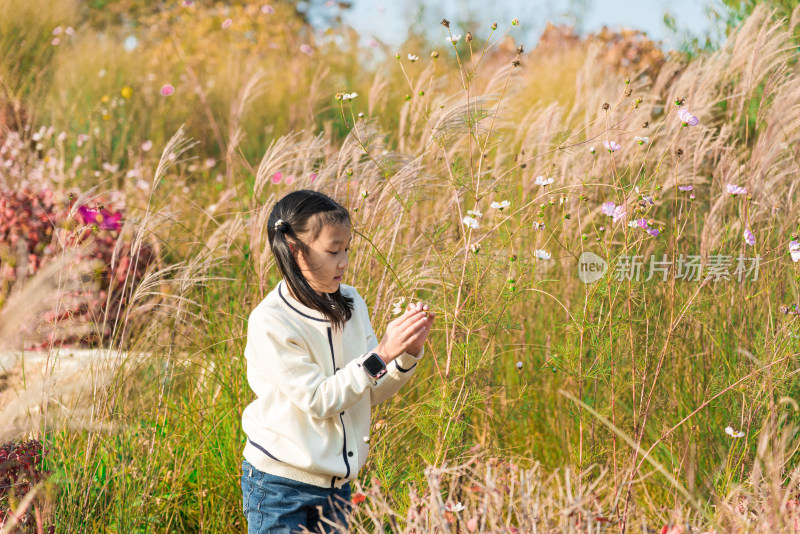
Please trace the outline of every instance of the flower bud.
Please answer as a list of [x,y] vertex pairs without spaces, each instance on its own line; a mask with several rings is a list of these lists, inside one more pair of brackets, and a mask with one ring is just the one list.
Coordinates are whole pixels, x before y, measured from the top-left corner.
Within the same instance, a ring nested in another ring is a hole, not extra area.
[[439,52],[435,50],[430,53],[431,58],[436,59],[439,57]]
[[441,24],[442,25],[445,27],[449,28],[450,23],[449,22],[447,19],[442,19]]
[[346,171],[347,176],[351,176],[353,175],[353,171],[352,168],[347,168]]
[[518,18],[514,18],[512,21],[512,26],[517,26],[519,25],[519,21]]
[[493,24],[492,22],[491,28],[492,30],[496,30],[497,28],[497,24],[495,21]]
[[468,31],[466,34],[465,39],[466,42],[470,42],[473,40],[473,36],[472,36],[471,32]]

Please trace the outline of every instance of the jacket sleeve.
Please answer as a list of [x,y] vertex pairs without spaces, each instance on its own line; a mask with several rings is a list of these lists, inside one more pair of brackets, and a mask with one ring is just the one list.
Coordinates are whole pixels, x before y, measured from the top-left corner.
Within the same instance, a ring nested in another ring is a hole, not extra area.
[[[402,386],[408,382],[415,372],[417,364],[424,354],[424,346],[419,355],[415,357],[405,352],[387,365],[387,373],[380,380],[377,386],[370,390],[370,398],[372,406],[380,404],[398,392]],[[368,310],[364,301],[360,298],[366,335],[366,344],[368,351],[372,351],[378,346],[378,341],[370,322]]]
[[248,323],[245,353],[248,379],[256,395],[260,397],[265,396],[275,387],[300,409],[316,418],[326,418],[334,416],[354,405],[367,391],[382,385],[387,376],[383,376],[376,382],[368,378],[357,359],[350,362],[332,376],[326,376],[323,369],[314,361],[302,336],[278,317],[263,310],[255,310],[251,315]]

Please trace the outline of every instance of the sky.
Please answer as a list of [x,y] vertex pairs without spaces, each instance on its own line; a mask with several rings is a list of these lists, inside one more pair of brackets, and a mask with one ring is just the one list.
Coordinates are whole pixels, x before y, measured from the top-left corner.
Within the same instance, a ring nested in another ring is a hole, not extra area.
[[[614,28],[624,27],[642,30],[653,40],[661,41],[665,49],[678,47],[681,37],[668,29],[664,22],[664,15],[667,11],[675,20],[680,31],[702,38],[706,35],[717,36],[715,27],[708,15],[709,8],[719,4],[714,0],[450,0],[423,1],[419,0],[350,0],[352,7],[342,10],[332,1],[316,0],[309,4],[311,19],[319,18],[324,26],[326,17],[339,13],[345,23],[356,29],[365,40],[376,38],[388,44],[399,44],[404,41],[410,28],[415,27],[432,39],[445,39],[446,31],[439,23],[443,17],[454,23],[450,26],[454,34],[471,30],[475,35],[485,37],[492,22],[498,22],[499,29],[504,30],[513,18],[518,17],[520,24],[516,40],[532,48],[548,21],[574,24],[582,33],[595,32],[605,25]],[[471,19],[485,25],[485,34],[471,27],[461,28],[457,22]]]

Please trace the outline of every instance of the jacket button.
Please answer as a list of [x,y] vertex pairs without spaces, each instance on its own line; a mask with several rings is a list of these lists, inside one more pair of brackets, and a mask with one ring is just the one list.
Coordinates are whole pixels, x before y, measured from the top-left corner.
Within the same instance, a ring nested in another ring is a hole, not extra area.
[[348,454],[349,457],[352,457],[353,456],[353,452],[351,451],[349,451]]

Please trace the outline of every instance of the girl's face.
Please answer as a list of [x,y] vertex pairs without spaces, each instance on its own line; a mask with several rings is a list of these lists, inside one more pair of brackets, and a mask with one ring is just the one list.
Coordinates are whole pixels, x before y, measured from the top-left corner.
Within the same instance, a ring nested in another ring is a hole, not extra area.
[[352,238],[350,225],[324,225],[317,239],[309,243],[309,254],[307,258],[301,253],[295,252],[295,258],[309,284],[318,294],[327,293],[332,293],[338,290],[346,269],[349,263],[348,256],[350,242]]

